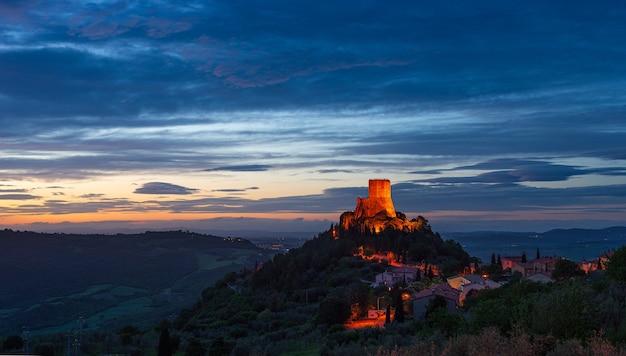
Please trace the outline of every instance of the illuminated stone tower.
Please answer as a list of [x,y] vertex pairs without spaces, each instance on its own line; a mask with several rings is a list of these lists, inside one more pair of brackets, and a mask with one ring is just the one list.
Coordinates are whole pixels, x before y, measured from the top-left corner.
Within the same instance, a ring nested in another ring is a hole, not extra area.
[[358,197],[356,207],[354,211],[347,211],[341,214],[339,227],[344,231],[359,231],[363,233],[371,232],[377,234],[383,232],[388,229],[398,230],[408,232],[415,231],[421,228],[423,223],[416,219],[408,221],[405,215],[401,213],[396,213],[391,196],[391,185],[389,179],[373,179],[369,181],[367,198]]
[[397,217],[391,196],[391,185],[389,179],[373,179],[369,181],[368,194],[368,198],[357,198],[357,204],[354,212],[356,220],[362,217],[372,217],[383,211],[385,212],[387,217],[393,218]]

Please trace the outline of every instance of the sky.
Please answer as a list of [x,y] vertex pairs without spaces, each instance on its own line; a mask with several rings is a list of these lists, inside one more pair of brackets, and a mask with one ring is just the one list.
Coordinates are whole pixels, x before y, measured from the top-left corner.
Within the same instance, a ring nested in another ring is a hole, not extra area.
[[626,224],[626,3],[620,1],[342,1],[230,0],[226,1],[6,0],[0,2],[0,227],[24,230],[104,232],[157,229],[303,231],[324,231],[345,211],[354,210],[357,196],[367,197],[368,179],[391,179],[394,206],[409,217],[425,216],[435,231],[503,230],[544,231],[554,228],[598,228]]

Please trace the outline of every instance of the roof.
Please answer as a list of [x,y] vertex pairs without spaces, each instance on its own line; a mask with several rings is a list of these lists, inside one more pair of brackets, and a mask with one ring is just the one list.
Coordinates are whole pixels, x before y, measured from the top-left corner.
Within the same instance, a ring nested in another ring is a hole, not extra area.
[[484,283],[484,279],[482,276],[474,274],[468,274],[470,275],[466,275],[465,278],[472,283],[478,284],[482,284]]
[[512,267],[514,267],[519,266],[525,269],[533,269],[535,268],[535,264],[531,262],[528,262],[524,263],[518,263]]
[[460,293],[461,292],[451,287],[446,283],[441,283],[431,287],[414,294],[412,297],[413,300],[420,299],[428,298],[434,295],[437,296],[437,295],[452,300],[456,302],[459,300]]

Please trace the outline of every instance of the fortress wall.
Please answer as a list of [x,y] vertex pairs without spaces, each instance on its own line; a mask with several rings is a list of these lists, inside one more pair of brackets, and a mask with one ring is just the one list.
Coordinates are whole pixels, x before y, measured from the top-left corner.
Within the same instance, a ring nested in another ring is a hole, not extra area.
[[369,184],[368,191],[369,198],[391,198],[391,190],[390,181],[387,179],[373,179],[369,180]]

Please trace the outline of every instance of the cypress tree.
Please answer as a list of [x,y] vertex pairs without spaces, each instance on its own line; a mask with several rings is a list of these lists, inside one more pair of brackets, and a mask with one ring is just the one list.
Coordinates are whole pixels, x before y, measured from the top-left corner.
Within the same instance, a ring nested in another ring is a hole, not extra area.
[[395,308],[394,318],[394,322],[395,321],[399,323],[403,323],[405,319],[404,311],[404,307],[402,297],[402,292],[399,287],[395,286],[392,292],[392,296]]
[[391,304],[389,302],[386,309],[386,313],[385,324],[389,324],[391,320],[390,319],[390,312],[391,312],[390,308]]
[[158,347],[158,356],[172,356],[173,352],[172,342],[167,328],[165,328],[161,331],[160,335]]

